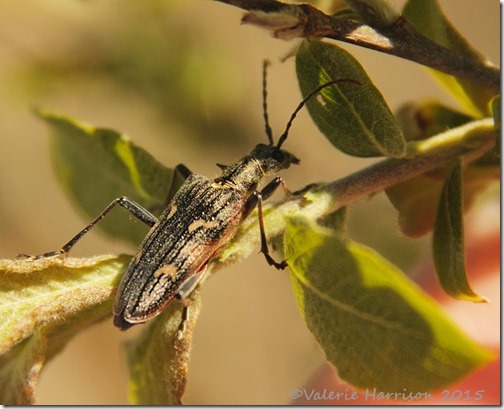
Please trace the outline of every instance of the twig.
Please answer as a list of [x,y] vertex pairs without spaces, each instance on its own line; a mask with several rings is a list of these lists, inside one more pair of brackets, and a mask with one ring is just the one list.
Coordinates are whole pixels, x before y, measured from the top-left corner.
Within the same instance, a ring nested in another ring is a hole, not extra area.
[[337,19],[327,15],[309,4],[295,5],[282,3],[275,0],[215,0],[250,11],[243,17],[242,22],[256,25],[269,29],[274,37],[284,39],[318,37],[325,37],[372,49],[422,64],[458,78],[467,80],[498,93],[500,89],[500,70],[495,67],[486,65],[476,58],[451,50],[436,43],[422,34],[404,18],[400,17],[389,25],[377,28],[355,20],[341,18]]

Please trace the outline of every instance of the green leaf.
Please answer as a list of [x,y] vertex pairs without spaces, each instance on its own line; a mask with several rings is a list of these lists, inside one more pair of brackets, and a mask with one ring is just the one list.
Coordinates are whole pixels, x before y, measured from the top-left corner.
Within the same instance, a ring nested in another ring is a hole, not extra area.
[[458,161],[444,184],[439,202],[433,237],[433,256],[439,280],[445,292],[457,299],[479,302],[488,302],[485,298],[478,295],[472,290],[468,282],[465,268],[464,247],[463,217],[462,170],[460,162]]
[[140,336],[127,344],[127,351],[130,376],[129,390],[131,403],[142,405],[180,405],[186,382],[187,369],[190,356],[191,341],[195,325],[201,307],[201,303],[198,288],[183,302],[188,306],[187,317],[182,327],[183,315],[183,304],[178,302],[172,302],[164,312],[147,326]]
[[0,260],[0,402],[7,404],[32,404],[35,399],[35,389],[40,371],[43,365],[63,349],[67,342],[78,332],[90,325],[107,318],[111,316],[113,294],[119,275],[124,269],[129,261],[129,256],[102,256],[88,259],[43,259],[35,261],[12,260]]
[[[153,158],[148,152],[132,143],[126,136],[109,129],[95,128],[58,114],[38,110],[37,115],[49,125],[51,156],[57,178],[71,198],[85,213],[90,220],[97,216],[108,204],[118,197],[126,196],[148,209],[156,208],[162,205],[167,194],[173,171],[165,167]],[[123,213],[113,211],[99,225],[109,234],[120,239],[126,240],[137,246],[146,234],[148,228],[140,222],[134,223]]]
[[0,356],[0,402],[4,405],[32,405],[36,403],[36,396],[35,389],[41,369],[45,361],[46,343],[45,337],[39,329],[30,337],[26,339],[9,351]]
[[322,90],[319,96],[308,101],[307,106],[312,118],[320,130],[336,148],[349,155],[361,157],[383,156],[402,157],[405,153],[405,143],[401,130],[383,97],[373,84],[357,60],[341,48],[331,44],[315,40],[304,40],[297,51],[296,66],[298,79],[303,96],[307,95],[321,85],[331,80],[342,79],[352,79],[360,82],[362,86],[351,83],[340,83]]
[[[421,32],[432,40],[450,49],[461,52],[478,60],[485,62],[486,58],[473,48],[461,34],[456,30],[443,13],[437,1],[435,0],[409,0],[406,4],[403,10],[403,15]],[[488,104],[491,98],[495,95],[494,91],[484,88],[469,81],[462,80],[435,70],[430,70],[433,74],[462,105],[473,115],[479,116],[488,114]],[[497,5],[496,13],[500,12]]]
[[470,340],[455,327],[433,300],[423,293],[393,265],[369,248],[347,240],[329,229],[315,225],[303,219],[289,219],[285,236],[285,254],[289,263],[292,283],[299,308],[309,328],[343,380],[358,388],[376,388],[382,392],[427,391],[438,389],[459,379],[490,360],[491,354]]

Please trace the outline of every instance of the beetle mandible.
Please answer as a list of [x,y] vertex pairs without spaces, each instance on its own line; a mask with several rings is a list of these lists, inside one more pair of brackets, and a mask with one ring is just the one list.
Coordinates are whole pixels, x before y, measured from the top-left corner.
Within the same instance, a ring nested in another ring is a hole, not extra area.
[[31,259],[51,257],[67,254],[76,243],[117,205],[124,207],[133,215],[151,228],[142,242],[121,279],[114,302],[114,325],[124,331],[136,324],[143,323],[161,313],[174,298],[184,298],[191,293],[201,279],[210,260],[216,258],[233,237],[244,219],[257,207],[262,251],[268,264],[280,269],[287,268],[287,261],[276,262],[269,253],[262,214],[262,201],[271,196],[278,187],[282,186],[286,194],[290,194],[283,179],[277,176],[260,191],[258,187],[263,178],[300,162],[294,155],[281,148],[287,137],[290,128],[297,114],[308,100],[325,88],[337,83],[348,82],[361,85],[357,80],[341,79],[330,81],[316,88],[303,99],[291,116],[283,133],[275,145],[267,113],[266,75],[268,62],[263,63],[263,113],[268,144],[259,144],[246,156],[231,166],[218,165],[223,173],[214,179],[190,172],[183,164],[177,165],[174,171],[167,198],[173,195],[176,173],[186,180],[158,218],[140,205],[124,196],[114,200],[89,224],[60,249],[35,256],[19,255]]

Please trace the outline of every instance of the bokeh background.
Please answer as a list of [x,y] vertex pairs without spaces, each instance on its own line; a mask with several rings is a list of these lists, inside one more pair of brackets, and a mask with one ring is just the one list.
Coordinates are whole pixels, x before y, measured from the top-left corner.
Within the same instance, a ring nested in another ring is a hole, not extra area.
[[[185,163],[191,170],[211,176],[219,174],[215,163],[232,163],[265,137],[261,109],[261,61],[267,57],[274,63],[269,74],[269,106],[272,128],[280,132],[300,99],[292,58],[281,64],[280,60],[294,49],[296,42],[282,42],[253,27],[240,25],[241,11],[221,3],[198,0],[21,0],[0,2],[0,258],[10,258],[21,252],[38,253],[58,248],[89,221],[74,208],[56,182],[52,172],[47,143],[47,127],[30,112],[33,106],[56,110],[89,123],[122,131],[168,166]],[[185,404],[281,404],[289,402],[289,391],[303,384],[325,360],[297,311],[287,273],[268,268],[261,255],[220,271],[205,282],[203,290],[203,308],[195,334]],[[44,368],[38,390],[38,404],[127,404],[126,369],[121,343],[135,334],[136,329],[121,334],[108,320],[78,335],[61,354]],[[429,262],[429,239],[403,240],[397,228],[396,213],[381,194],[351,208],[350,231],[354,238],[383,252],[389,259],[414,276]],[[303,111],[293,126],[286,148],[302,158],[302,164],[283,174],[293,190],[315,181],[334,180],[369,164],[370,160],[351,158],[333,149],[317,130]],[[431,78],[425,69],[412,63],[353,46],[341,44],[359,59],[394,111],[407,101],[432,97],[453,105],[453,101]],[[467,39],[493,62],[500,62],[499,3],[495,0],[439,0],[446,14]],[[98,233],[90,233],[71,253],[76,256],[135,251],[131,247]],[[498,189],[491,189],[475,210],[487,215],[488,229],[499,225]],[[404,1],[389,1],[399,9]],[[133,223],[126,215],[124,223]]]

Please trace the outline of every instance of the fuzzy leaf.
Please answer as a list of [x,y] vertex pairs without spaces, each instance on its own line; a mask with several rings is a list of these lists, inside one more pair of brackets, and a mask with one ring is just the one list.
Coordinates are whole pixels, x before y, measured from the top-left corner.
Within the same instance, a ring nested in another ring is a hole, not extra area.
[[36,403],[36,386],[40,372],[45,361],[46,345],[46,338],[39,329],[31,336],[15,346],[14,348],[0,356],[0,402],[4,405],[32,405]]
[[163,313],[149,324],[140,336],[127,344],[127,350],[130,378],[129,386],[131,403],[140,405],[179,405],[186,385],[186,377],[190,353],[191,342],[194,328],[201,307],[201,303],[198,288],[184,301],[189,307],[186,322],[181,329],[183,304],[178,302],[172,302]]
[[321,41],[313,40],[304,40],[298,50],[296,60],[296,67],[298,79],[303,97],[321,85],[331,80],[342,79],[349,79],[359,81],[362,86],[351,83],[342,83],[326,88],[316,97],[307,102],[307,106],[312,118],[320,130],[336,148],[352,156],[365,157],[379,156],[402,157],[405,153],[405,142],[401,130],[383,97],[373,84],[362,67],[355,58],[341,48]]
[[393,265],[369,248],[345,239],[331,230],[310,223],[303,219],[289,219],[285,236],[285,254],[289,263],[292,283],[299,308],[309,328],[343,380],[358,388],[376,388],[382,392],[419,391],[429,391],[440,388],[459,379],[490,360],[491,354],[470,340],[455,327],[433,300],[423,293]]
[[462,168],[460,162],[456,163],[444,184],[439,202],[433,237],[433,256],[439,280],[445,292],[457,299],[479,302],[488,302],[485,298],[478,295],[472,290],[468,282],[465,267],[463,221]]
[[[163,204],[168,190],[173,171],[165,167],[143,149],[131,142],[125,135],[109,129],[95,128],[62,115],[38,110],[37,115],[49,125],[51,156],[57,178],[71,198],[84,212],[90,221],[97,216],[110,202],[121,196],[126,196],[148,209],[157,208]],[[147,227],[140,222],[136,223],[128,220],[128,215],[113,211],[99,225],[108,233],[115,237],[128,241],[137,246],[147,232]]]
[[102,256],[88,259],[43,259],[35,261],[22,261],[0,260],[0,402],[7,404],[32,404],[35,399],[35,389],[40,371],[43,365],[64,348],[67,342],[79,331],[92,324],[107,318],[111,315],[113,292],[120,274],[126,266],[129,260],[128,256]]
[[[404,16],[421,32],[432,40],[448,48],[465,54],[481,61],[485,62],[486,58],[473,48],[461,34],[456,30],[443,13],[437,1],[435,0],[409,0],[403,10]],[[430,70],[434,75],[470,113],[479,116],[488,114],[488,103],[495,94],[492,90],[486,89],[469,81],[462,80],[435,70]],[[500,12],[497,3],[495,13]]]

